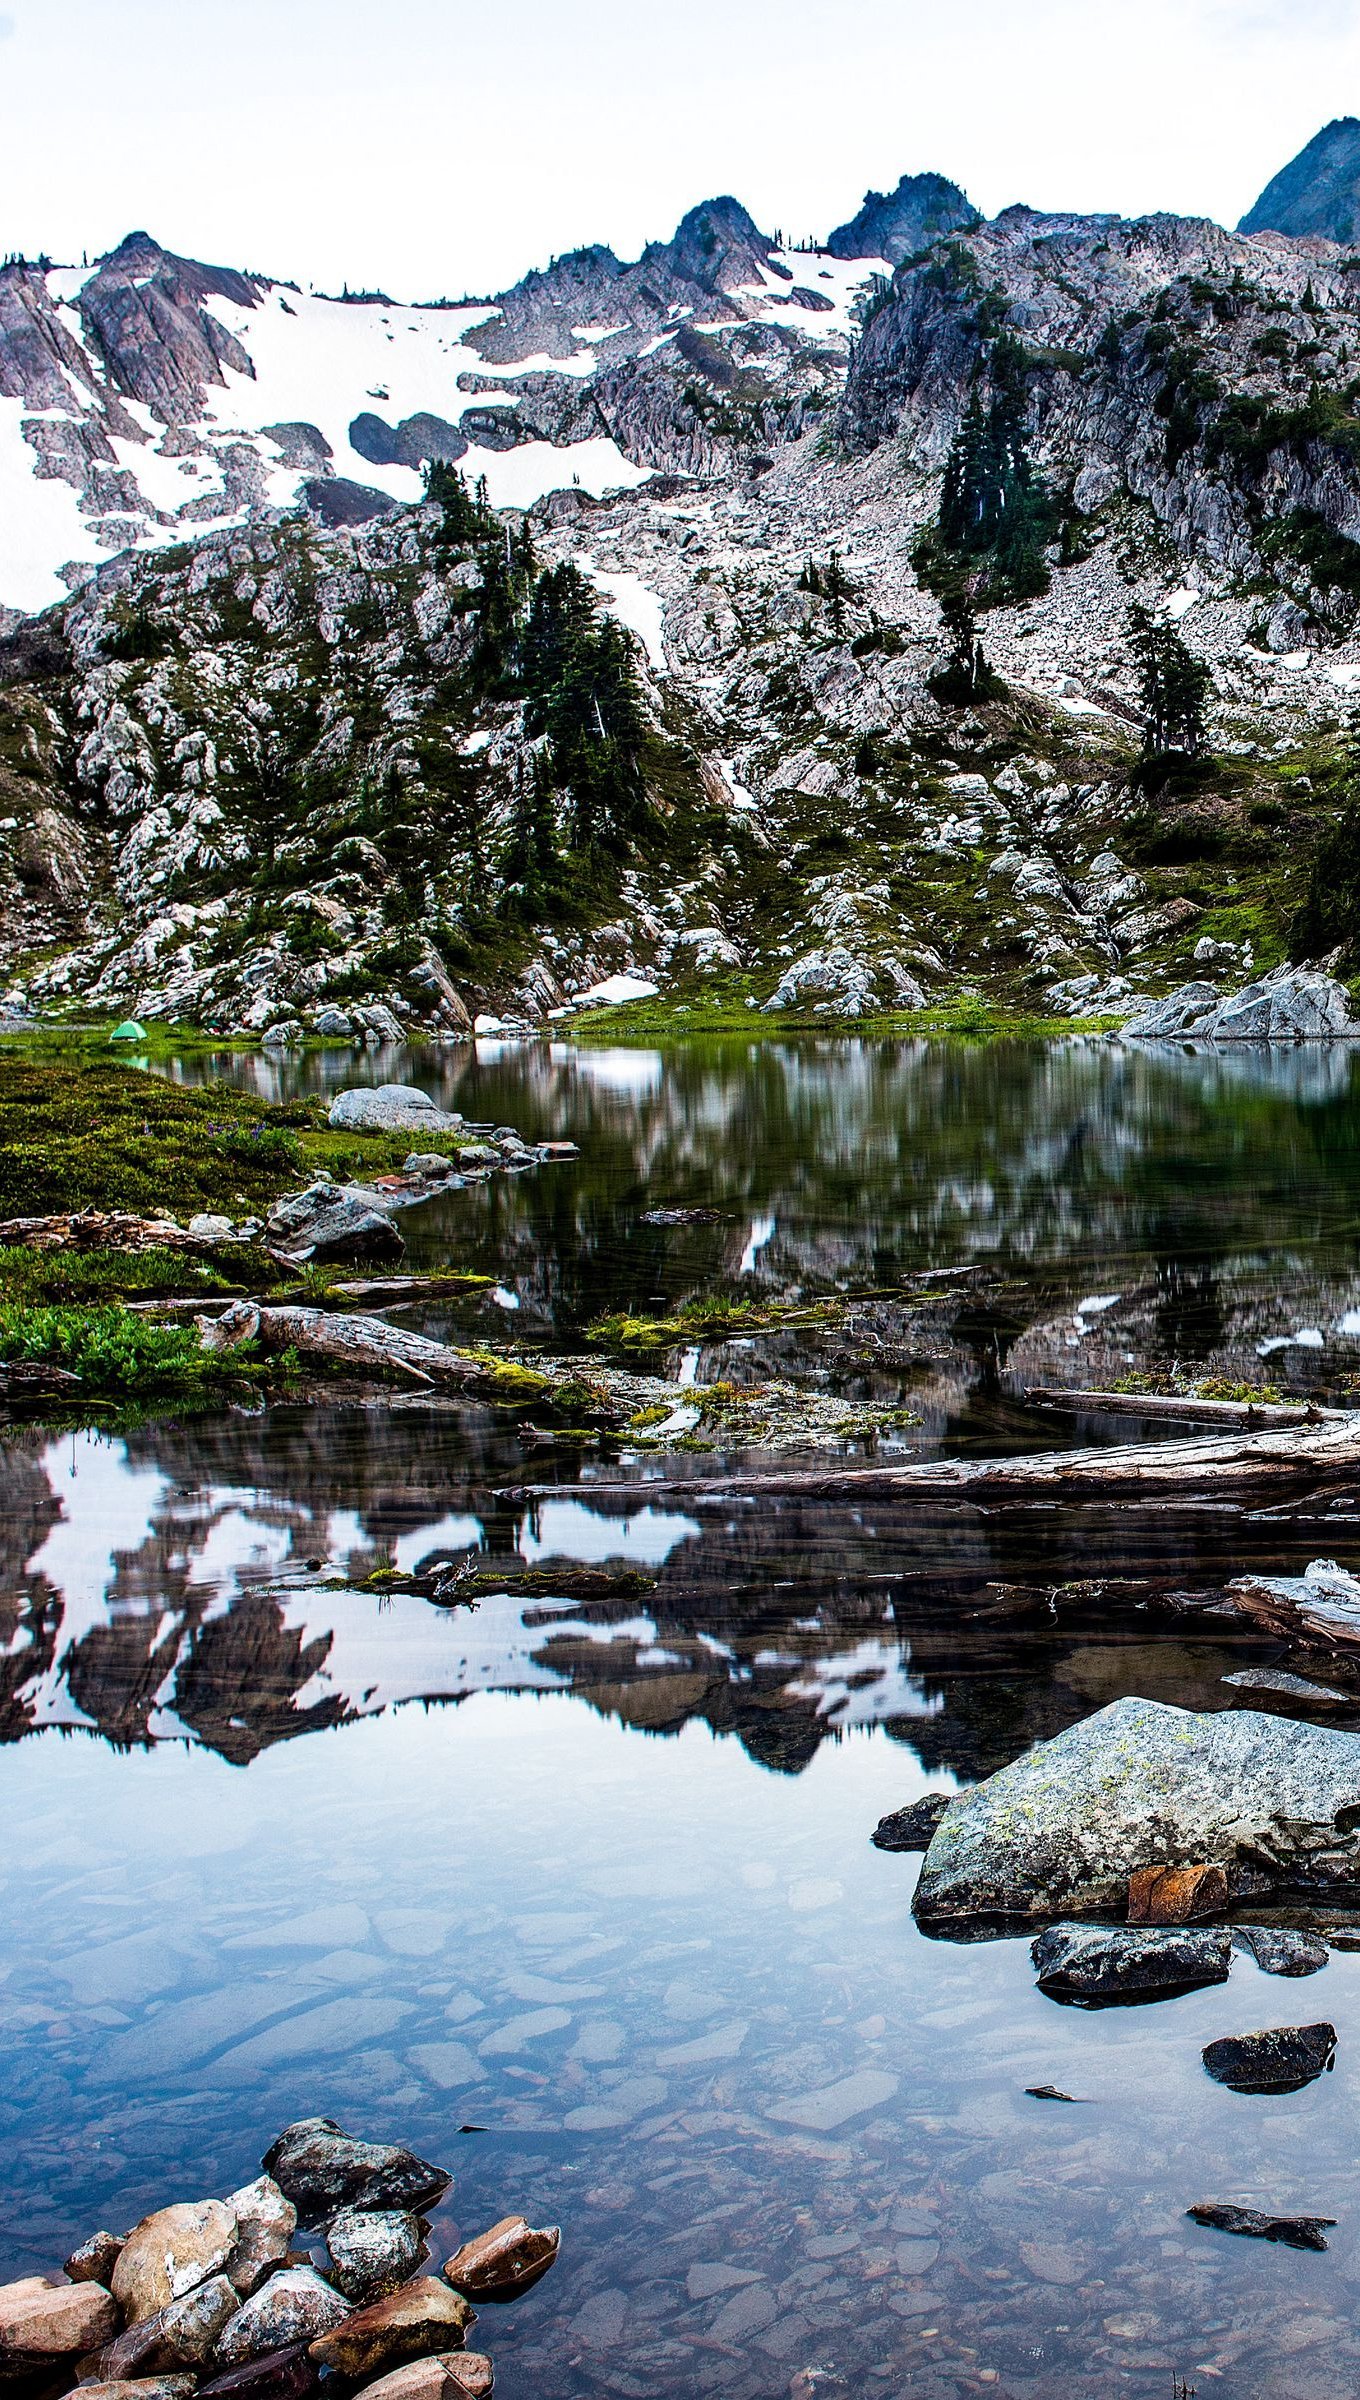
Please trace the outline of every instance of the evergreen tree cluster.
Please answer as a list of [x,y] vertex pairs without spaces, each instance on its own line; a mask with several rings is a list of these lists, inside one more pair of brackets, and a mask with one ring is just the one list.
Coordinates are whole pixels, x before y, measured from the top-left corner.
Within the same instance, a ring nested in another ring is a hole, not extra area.
[[1129,623],[1132,653],[1139,673],[1144,725],[1143,750],[1145,762],[1177,756],[1193,760],[1201,757],[1208,743],[1204,711],[1211,680],[1207,666],[1195,657],[1173,625],[1156,619],[1141,604],[1130,611]]
[[1031,462],[1025,438],[1025,364],[1022,346],[1004,335],[993,344],[989,370],[990,395],[985,405],[980,380],[973,384],[946,463],[936,524],[917,551],[917,570],[937,593],[952,569],[967,568],[976,598],[982,607],[1012,603],[1043,594],[1051,581],[1043,553],[1057,533],[1060,513],[1055,499]]

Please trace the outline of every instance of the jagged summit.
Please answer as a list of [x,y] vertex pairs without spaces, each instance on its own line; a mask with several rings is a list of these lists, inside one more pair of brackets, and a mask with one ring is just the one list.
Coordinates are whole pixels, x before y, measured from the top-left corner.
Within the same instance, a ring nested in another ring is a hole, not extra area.
[[1295,238],[1322,237],[1345,243],[1355,240],[1360,229],[1360,119],[1349,116],[1332,120],[1267,185],[1252,209],[1242,218],[1238,230],[1245,235],[1273,230]]
[[891,195],[869,190],[855,215],[829,235],[826,248],[833,255],[844,259],[881,258],[894,267],[951,231],[977,223],[979,214],[956,183],[935,172],[903,176]]

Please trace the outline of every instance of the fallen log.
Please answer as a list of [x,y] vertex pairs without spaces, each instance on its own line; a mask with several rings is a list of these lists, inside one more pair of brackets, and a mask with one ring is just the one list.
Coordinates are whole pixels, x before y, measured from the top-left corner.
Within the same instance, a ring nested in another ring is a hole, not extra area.
[[[1228,1496],[1281,1482],[1352,1476],[1360,1469],[1360,1411],[1334,1413],[1318,1424],[1257,1433],[1047,1452],[981,1460],[945,1459],[900,1466],[840,1467],[781,1474],[766,1471],[710,1477],[647,1478],[646,1494],[677,1493],[696,1503],[717,1504],[730,1495],[769,1493],[806,1497],[959,1498],[995,1502],[1094,1497],[1127,1503],[1154,1497]],[[637,1495],[638,1482],[596,1482],[591,1482],[591,1497]],[[550,1496],[561,1487],[526,1485],[505,1496],[522,1499]]]
[[1310,1402],[1291,1404],[1202,1399],[1189,1395],[1141,1394],[1111,1390],[1056,1387],[1030,1387],[1023,1394],[1026,1405],[1076,1413],[1116,1414],[1212,1425],[1244,1425],[1265,1428],[1302,1426],[1342,1417],[1350,1412],[1323,1409]]
[[131,1212],[89,1210],[45,1216],[26,1216],[0,1222],[0,1246],[34,1248],[40,1250],[111,1250],[135,1253],[151,1249],[181,1250],[202,1257],[235,1246],[244,1246],[239,1237],[203,1238],[170,1221],[143,1217]]
[[[365,1375],[395,1375],[428,1389],[452,1386],[491,1393],[504,1381],[506,1366],[466,1355],[445,1344],[380,1319],[288,1305],[266,1306],[241,1300],[214,1317],[203,1313],[196,1319],[202,1349],[220,1354],[254,1340],[266,1355],[278,1356],[291,1351],[301,1358]],[[516,1381],[531,1375],[531,1370],[513,1369]],[[533,1377],[546,1388],[550,1379]]]
[[1353,1651],[1360,1647],[1360,1579],[1328,1558],[1311,1562],[1302,1577],[1241,1577],[1226,1587],[1233,1602],[1265,1631],[1299,1646]]

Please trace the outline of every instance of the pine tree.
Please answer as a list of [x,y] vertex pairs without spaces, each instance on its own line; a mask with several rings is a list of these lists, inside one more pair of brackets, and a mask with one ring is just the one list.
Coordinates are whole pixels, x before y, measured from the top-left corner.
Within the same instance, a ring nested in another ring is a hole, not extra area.
[[1130,611],[1129,623],[1132,652],[1139,672],[1144,722],[1143,750],[1145,760],[1175,753],[1191,759],[1200,757],[1208,744],[1204,710],[1211,683],[1208,667],[1195,657],[1173,625],[1156,619],[1141,604]]

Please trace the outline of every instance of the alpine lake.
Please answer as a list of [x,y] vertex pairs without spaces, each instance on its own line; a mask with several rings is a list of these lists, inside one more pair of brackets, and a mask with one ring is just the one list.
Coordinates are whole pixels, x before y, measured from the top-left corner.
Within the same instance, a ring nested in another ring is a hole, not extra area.
[[[747,2396],[1169,2393],[1174,2380],[1251,2400],[1340,2400],[1360,2389],[1360,1957],[1342,1948],[1302,1987],[1236,1956],[1228,1983],[1151,2006],[1080,2010],[1038,1992],[1027,1939],[928,1940],[910,1913],[919,1859],[870,1845],[883,1813],[978,1780],[1118,1696],[1309,1715],[1307,1701],[1245,1692],[1224,1677],[1280,1658],[1280,1646],[1211,1604],[1234,1576],[1360,1566],[1360,1519],[1344,1494],[1313,1506],[1004,1503],[708,1488],[726,1467],[826,1465],[819,1454],[527,1435],[515,1413],[394,1392],[360,1401],[302,1400],[109,1434],[13,1430],[4,1438],[0,1606],[0,2279],[50,2271],[92,2230],[245,2182],[285,2122],[327,2112],[356,2134],[407,2141],[455,2174],[429,2235],[434,2259],[509,2209],[564,2230],[551,2274],[478,2327],[504,2400]],[[1195,1377],[1351,1402],[1360,1372],[1360,1056],[1345,1048],[1149,1053],[1099,1041],[980,1044],[827,1038],[694,1041],[656,1049],[486,1041],[422,1053],[179,1060],[164,1072],[233,1077],[270,1097],[361,1080],[414,1082],[470,1120],[579,1144],[578,1158],[455,1188],[401,1218],[412,1269],[451,1263],[488,1280],[401,1316],[424,1331],[569,1351],[608,1313],[661,1316],[702,1298],[830,1304],[767,1330],[687,1337],[659,1355],[677,1390],[784,1376],[882,1417],[835,1458],[995,1455],[1183,1432],[1105,1413],[1062,1416],[1025,1398],[1033,1388]],[[1200,2064],[1206,2041],[1301,2016],[1336,2024],[1336,2069],[1283,2098],[1222,2089]],[[1325,2254],[1227,2237],[1185,2214],[1213,2200],[1337,2219]],[[431,1601],[406,1580],[435,1561],[476,1565],[476,1597]],[[1197,1599],[1171,1620],[1117,1587],[1169,1581]],[[1061,1603],[1007,1610],[997,1588],[1085,1584]]]

